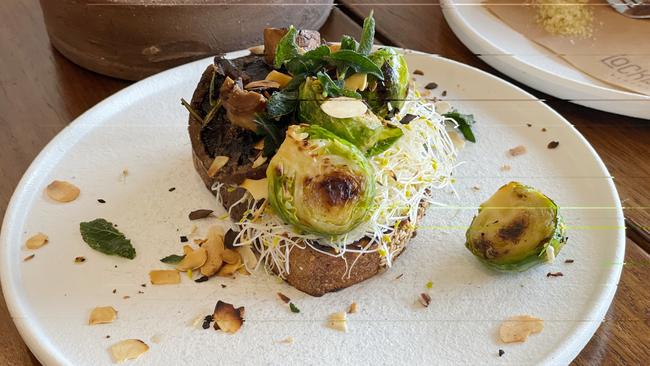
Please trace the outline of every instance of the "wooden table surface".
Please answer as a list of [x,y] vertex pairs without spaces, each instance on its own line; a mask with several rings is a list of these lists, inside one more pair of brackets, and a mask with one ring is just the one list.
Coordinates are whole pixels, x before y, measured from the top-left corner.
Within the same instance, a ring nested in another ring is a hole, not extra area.
[[[613,176],[621,197],[629,227],[626,254],[626,263],[615,299],[597,333],[575,361],[575,365],[635,365],[650,364],[650,288],[647,281],[650,276],[650,242],[648,232],[650,223],[650,122],[592,110],[553,98],[514,82],[490,67],[475,56],[455,37],[442,17],[440,6],[427,0],[404,2],[392,5],[388,2],[363,0],[343,0],[320,31],[329,39],[337,39],[343,34],[359,35],[359,21],[373,8],[377,22],[377,39],[382,43],[434,53],[474,66],[512,82],[542,99],[576,126],[598,152]],[[87,109],[131,83],[99,75],[72,64],[50,46],[37,0],[2,0],[0,4],[0,126],[0,176],[0,220],[4,214],[13,190],[24,172],[43,146],[71,121]],[[0,300],[0,365],[39,365],[21,339],[9,316],[4,300]]]

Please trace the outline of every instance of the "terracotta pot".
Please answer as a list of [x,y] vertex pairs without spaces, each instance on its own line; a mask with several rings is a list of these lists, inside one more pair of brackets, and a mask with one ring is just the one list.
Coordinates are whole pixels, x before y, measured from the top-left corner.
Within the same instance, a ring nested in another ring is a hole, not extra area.
[[99,73],[130,80],[137,80],[168,68],[213,54],[236,50],[263,43],[262,31],[266,27],[285,27],[292,24],[302,29],[320,29],[331,11],[333,0],[293,0],[294,5],[281,5],[293,1],[281,0],[270,0],[261,5],[259,0],[222,1],[208,0],[170,0],[162,1],[124,0],[40,0],[45,22],[51,42],[64,56],[79,65]]

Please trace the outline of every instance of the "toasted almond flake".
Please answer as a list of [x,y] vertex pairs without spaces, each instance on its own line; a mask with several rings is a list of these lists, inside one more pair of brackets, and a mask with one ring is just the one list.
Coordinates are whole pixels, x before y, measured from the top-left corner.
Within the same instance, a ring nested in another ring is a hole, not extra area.
[[153,270],[149,272],[150,282],[155,285],[176,284],[180,283],[180,275],[178,271],[174,270]]
[[526,147],[522,145],[521,145],[516,146],[516,147],[509,149],[509,154],[513,157],[525,154],[527,151]]
[[511,170],[511,166],[506,164],[507,165],[502,165],[500,168],[501,171],[509,171]]
[[264,148],[264,139],[262,139],[255,143],[256,144],[252,147],[255,149],[258,150],[263,150]]
[[251,47],[248,49],[252,54],[257,55],[264,55],[265,50],[263,45],[259,45],[257,46]]
[[37,249],[48,243],[48,236],[42,233],[38,233],[29,238],[25,243],[25,246],[29,249]]
[[335,53],[333,52],[338,52],[340,50],[341,44],[339,43],[330,43],[332,44],[328,44],[328,46],[330,50],[330,52]]
[[234,248],[239,254],[242,259],[244,265],[243,269],[247,271],[245,274],[250,275],[249,270],[251,271],[255,269],[258,261],[256,256],[251,247],[247,245],[245,246],[238,246]]
[[139,358],[138,357],[149,350],[149,346],[141,340],[137,339],[127,339],[119,342],[113,345],[110,349],[114,359],[115,363],[121,363],[127,360]]
[[367,74],[363,73],[355,73],[346,78],[344,82],[344,88],[348,90],[355,91],[362,91],[366,89],[368,85],[367,78]]
[[462,150],[465,146],[465,140],[461,135],[461,134],[453,130],[451,130],[447,132],[454,146],[457,150]]
[[103,307],[97,307],[92,310],[90,314],[88,324],[91,325],[110,323],[114,321],[117,317],[117,311],[113,307],[109,306]]
[[287,344],[293,344],[294,342],[294,338],[290,336],[280,341],[280,343]]
[[222,167],[226,165],[230,158],[227,156],[216,156],[210,166],[207,172],[207,173],[210,178],[213,178]]
[[553,246],[552,245],[548,245],[545,252],[546,258],[546,262],[549,263],[553,263],[556,257],[555,254],[555,250]]
[[202,247],[206,249],[207,253],[207,259],[206,261],[200,270],[201,274],[205,276],[211,276],[217,273],[217,271],[223,266],[223,259],[222,255],[225,250],[223,231],[217,226],[213,226],[209,228],[206,241],[203,243]]
[[256,200],[266,199],[268,196],[268,187],[267,178],[257,180],[245,179],[239,187],[246,189],[253,197]]
[[278,82],[270,80],[256,80],[258,81],[254,81],[250,82],[243,87],[246,89],[261,89],[259,88],[268,89],[278,89],[280,88],[280,84]]
[[521,342],[525,342],[530,334],[540,333],[544,327],[543,320],[527,315],[518,315],[510,318],[503,322],[500,327],[499,332],[502,342],[506,343]]
[[34,258],[35,256],[35,254],[32,254],[28,256],[23,259],[24,262],[28,261]]
[[266,162],[268,158],[260,154],[254,162],[253,161],[252,167],[253,169],[258,167],[262,165]]
[[217,273],[217,276],[226,277],[232,276],[235,272],[237,272],[240,267],[241,269],[242,263],[241,264],[241,259],[238,255],[238,261],[232,264],[225,264],[221,267]]
[[207,260],[207,253],[206,249],[201,247],[186,254],[184,258],[176,265],[176,270],[181,272],[190,271],[199,268],[204,265]]
[[350,314],[357,313],[358,309],[358,306],[356,302],[352,302],[349,307],[347,312]]
[[335,118],[350,118],[362,116],[367,112],[367,106],[363,101],[358,99],[346,97],[339,97],[333,98],[327,100],[320,105],[321,109],[328,115]]
[[280,87],[280,88],[284,88],[292,79],[293,78],[289,75],[273,70],[265,77],[265,80],[273,81],[278,83]]
[[214,324],[214,330],[221,330],[227,333],[236,333],[240,329],[244,322],[244,307],[235,308],[232,304],[226,303],[222,301],[218,301],[213,314]]
[[241,263],[241,258],[239,255],[239,253],[234,250],[230,249],[225,249],[222,255],[224,262],[228,264],[232,264]]
[[437,101],[435,104],[435,109],[437,113],[442,115],[451,111],[451,104],[445,101]]
[[344,332],[347,332],[347,313],[345,312],[336,312],[338,313],[331,314],[328,320],[328,325],[330,328]]
[[425,293],[421,293],[419,299],[420,303],[425,307],[427,307],[429,306],[431,301],[431,297],[427,294]]
[[289,297],[288,297],[282,293],[278,292],[277,294],[280,299],[285,303],[289,303],[291,301]]
[[80,193],[80,189],[74,185],[65,181],[61,181],[55,180],[47,186],[46,191],[47,195],[52,199],[59,202],[70,202],[74,200],[78,197]]

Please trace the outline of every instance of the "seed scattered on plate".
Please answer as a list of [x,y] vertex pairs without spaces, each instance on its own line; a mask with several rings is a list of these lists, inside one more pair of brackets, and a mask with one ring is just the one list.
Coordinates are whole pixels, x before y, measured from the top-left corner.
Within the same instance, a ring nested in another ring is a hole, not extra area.
[[86,258],[82,256],[77,256],[79,257],[75,257],[74,262],[77,263],[82,263],[86,261]]
[[127,295],[126,295],[122,297],[124,300],[128,299],[131,297]]
[[34,258],[35,256],[35,254],[32,254],[28,256],[23,259],[24,262],[28,261]]
[[554,149],[558,147],[559,146],[559,142],[557,141],[552,141],[548,143],[547,148],[550,149]]
[[141,340],[137,339],[127,339],[119,342],[113,345],[110,349],[114,359],[115,363],[121,363],[127,360],[139,358],[138,357],[149,350],[149,346]]
[[294,342],[294,338],[290,336],[280,341],[280,343],[287,344],[293,344]]
[[176,188],[174,187],[172,187],[167,190],[170,192],[172,192],[176,190]]
[[205,282],[209,280],[209,277],[207,276],[202,276],[193,281],[195,282],[198,283],[200,283]]
[[189,220],[195,220],[205,218],[212,214],[214,210],[206,209],[198,209],[198,210],[191,211],[189,215],[188,214]]
[[563,273],[561,272],[548,272],[546,276],[549,277],[562,277],[563,275]]
[[542,132],[546,132],[548,130],[546,128],[542,128],[541,130]]
[[236,333],[240,329],[244,322],[244,314],[245,308],[243,307],[236,308],[231,304],[222,301],[218,301],[215,307],[213,317],[215,322],[214,327],[215,330],[221,330],[227,333]]
[[103,199],[97,199],[98,202],[104,204],[102,203],[106,203],[107,202]]
[[357,313],[358,311],[358,306],[356,302],[352,302],[349,307],[347,312],[350,314]]
[[574,263],[574,260],[572,259],[567,259],[563,262],[569,264],[571,263]]
[[448,102],[444,101],[439,101],[435,103],[435,109],[437,113],[442,115],[447,113],[451,111],[451,106]]
[[70,202],[74,200],[78,197],[80,193],[80,189],[74,185],[68,182],[64,181],[55,180],[46,187],[46,192],[49,197],[54,200],[60,202]]
[[115,289],[113,289],[112,292],[114,294],[116,294],[117,290]]
[[149,272],[150,280],[152,284],[157,285],[172,284],[176,284],[180,283],[180,275],[178,271],[174,270],[153,270]]
[[90,314],[88,324],[91,325],[110,323],[114,321],[117,317],[117,311],[113,307],[109,306],[103,307],[97,307],[92,310]]
[[498,352],[499,357],[502,357],[505,353],[506,352],[502,349],[499,349]]
[[339,331],[346,332],[347,332],[348,328],[347,327],[347,313],[345,312],[336,312],[338,313],[331,314],[328,320],[328,321],[327,325],[331,328]]
[[277,294],[280,299],[285,303],[289,303],[291,301],[289,297],[288,297],[282,293],[278,292]]
[[431,297],[427,294],[425,293],[421,293],[419,298],[419,302],[425,307],[427,307],[429,306],[431,301]]
[[530,123],[525,124],[529,127],[532,127],[532,124]]
[[47,243],[48,241],[48,236],[42,233],[39,233],[35,235],[26,240],[25,246],[29,249],[37,249],[41,247]]
[[544,327],[543,320],[527,315],[518,315],[510,318],[503,322],[500,327],[499,332],[502,342],[506,343],[521,342],[525,342],[530,334],[535,334],[541,332]]
[[472,186],[471,189],[475,191],[480,191],[480,187],[478,186]]
[[447,90],[443,90],[445,91],[442,91],[441,96],[445,97],[446,95],[447,97]]
[[437,88],[438,86],[438,84],[434,82],[429,82],[423,87],[428,90],[433,90]]
[[507,165],[502,165],[500,168],[501,171],[509,171],[511,170],[511,166],[506,164]]
[[510,149],[509,150],[509,154],[514,157],[517,156],[525,154],[527,151],[526,147],[522,145],[519,145],[515,147]]
[[399,274],[399,275],[395,277],[395,280],[399,280],[402,276],[403,277],[404,274],[403,273]]
[[424,72],[423,71],[419,69],[415,69],[413,72],[413,74],[418,75],[424,75]]

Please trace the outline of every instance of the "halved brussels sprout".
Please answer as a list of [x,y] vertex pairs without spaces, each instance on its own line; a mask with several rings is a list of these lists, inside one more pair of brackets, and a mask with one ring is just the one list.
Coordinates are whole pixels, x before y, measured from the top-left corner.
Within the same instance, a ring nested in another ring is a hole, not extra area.
[[550,199],[542,193],[533,188],[517,182],[510,182],[499,189],[496,193],[480,206],[478,214],[474,218],[466,234],[466,247],[479,259],[490,267],[504,271],[524,271],[536,265],[553,260],[566,242],[564,223],[559,213],[558,206]]
[[[374,113],[383,118],[388,115],[390,110],[398,110],[402,108],[408,93],[409,83],[409,76],[408,67],[404,56],[398,53],[393,48],[382,48],[368,56],[376,65],[380,67],[384,76],[384,80],[379,80],[370,74],[368,82],[369,86],[362,94],[365,101],[366,100]],[[391,108],[387,107],[390,102]]]
[[368,155],[378,154],[388,148],[403,134],[401,129],[384,125],[380,119],[369,110],[359,116],[346,118],[336,118],[329,115],[321,109],[321,104],[329,99],[323,96],[322,84],[314,78],[308,78],[300,88],[299,97],[300,101],[299,110],[299,119],[303,122],[321,126],[353,144],[363,151]]
[[347,233],[364,221],[373,200],[375,189],[373,168],[362,152],[349,142],[318,126],[294,125],[289,127],[284,141],[270,163],[267,170],[269,201],[275,212],[286,222],[305,232],[317,234],[334,236]]

